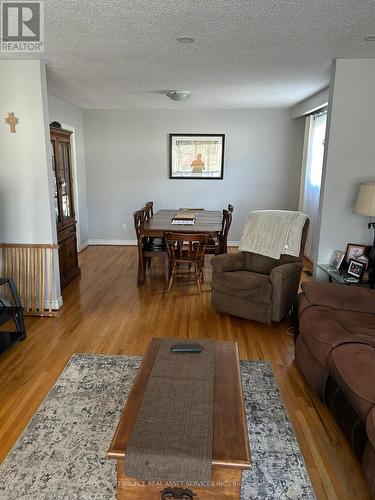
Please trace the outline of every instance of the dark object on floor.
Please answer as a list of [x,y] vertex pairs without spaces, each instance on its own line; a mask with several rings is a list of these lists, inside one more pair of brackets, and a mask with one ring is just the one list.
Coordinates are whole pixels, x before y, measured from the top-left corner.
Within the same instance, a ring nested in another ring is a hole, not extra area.
[[[21,305],[15,285],[13,280],[8,278],[0,278],[0,287],[8,286],[9,290],[9,295],[11,299],[11,303],[4,295],[0,294],[0,325],[5,324],[8,320],[13,320],[16,327],[16,331],[6,332],[0,332],[0,354],[6,350],[15,342],[26,338],[26,333],[23,315],[23,308]],[[2,293],[5,289],[1,289]]]
[[292,318],[295,334],[295,354],[297,363],[312,389],[331,409],[362,465],[373,496],[375,497],[375,290],[355,287],[345,287],[335,284],[316,282],[307,282],[302,285],[303,293],[298,296]]
[[192,491],[188,489],[178,488],[166,488],[160,492],[162,500],[180,500],[178,499],[187,500],[193,500],[193,497],[197,495]]
[[294,299],[297,294],[303,266],[302,259],[310,221],[306,221],[302,234],[299,256],[281,255],[279,260],[249,252],[244,252],[215,256],[212,260],[212,305],[218,311],[265,323],[282,320],[291,310]]

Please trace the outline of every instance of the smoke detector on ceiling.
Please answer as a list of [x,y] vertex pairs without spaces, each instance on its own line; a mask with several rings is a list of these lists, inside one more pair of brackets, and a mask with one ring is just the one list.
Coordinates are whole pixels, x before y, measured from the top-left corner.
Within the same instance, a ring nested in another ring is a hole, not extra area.
[[190,97],[191,93],[192,92],[184,90],[186,91],[171,90],[166,94],[169,98],[175,101],[185,101]]

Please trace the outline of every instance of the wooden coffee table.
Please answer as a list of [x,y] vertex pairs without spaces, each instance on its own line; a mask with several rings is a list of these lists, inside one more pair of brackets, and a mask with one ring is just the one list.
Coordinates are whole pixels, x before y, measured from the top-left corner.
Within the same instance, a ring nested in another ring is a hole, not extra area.
[[212,476],[210,485],[198,486],[187,484],[175,484],[138,480],[125,474],[125,465],[127,444],[143,397],[143,393],[157,353],[161,339],[155,339],[151,341],[143,358],[141,366],[123,411],[107,455],[112,458],[117,460],[117,499],[138,500],[154,500],[180,498],[190,498],[181,495],[184,490],[189,490],[195,494],[194,500],[223,500],[240,499],[240,490],[242,470],[251,468],[250,452],[247,426],[242,391],[237,344],[233,342],[214,342],[215,364],[214,391],[214,414]]

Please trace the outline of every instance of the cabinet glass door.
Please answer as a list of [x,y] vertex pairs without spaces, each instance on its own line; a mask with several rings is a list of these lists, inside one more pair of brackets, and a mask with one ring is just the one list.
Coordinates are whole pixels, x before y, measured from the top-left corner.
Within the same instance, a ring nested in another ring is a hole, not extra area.
[[58,175],[56,169],[56,163],[55,146],[55,142],[53,139],[51,142],[52,168],[53,172],[53,186],[54,206],[55,210],[56,222],[58,224],[61,222],[60,213],[59,199],[58,188]]
[[70,165],[69,144],[65,143],[61,143],[61,149],[62,161],[60,175],[61,196],[62,204],[62,212],[63,218],[66,222],[66,220],[74,217],[74,214],[72,200],[72,183]]

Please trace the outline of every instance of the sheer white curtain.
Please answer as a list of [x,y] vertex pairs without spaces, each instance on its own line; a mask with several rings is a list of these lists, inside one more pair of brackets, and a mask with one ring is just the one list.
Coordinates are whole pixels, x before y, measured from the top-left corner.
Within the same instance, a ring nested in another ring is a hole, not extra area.
[[327,115],[327,112],[321,112],[307,118],[309,126],[306,148],[305,160],[304,177],[302,181],[304,185],[302,196],[301,210],[310,216],[310,227],[305,249],[305,254],[314,264],[316,259],[316,249],[317,225],[319,206],[324,150]]

